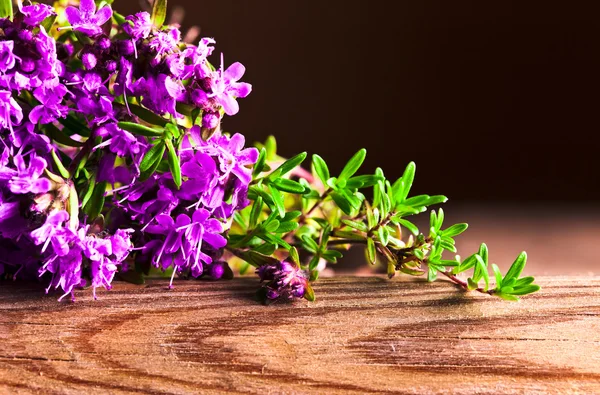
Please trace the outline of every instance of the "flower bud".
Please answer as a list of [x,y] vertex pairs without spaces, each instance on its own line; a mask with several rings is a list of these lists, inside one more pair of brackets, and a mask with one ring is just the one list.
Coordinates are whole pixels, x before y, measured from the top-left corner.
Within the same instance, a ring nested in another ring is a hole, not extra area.
[[95,46],[100,50],[102,50],[102,51],[110,49],[111,43],[110,39],[104,35],[96,40]]
[[121,56],[128,56],[134,54],[135,50],[134,45],[130,40],[123,40],[118,42],[117,46],[117,50]]
[[35,62],[33,59],[29,58],[22,58],[20,63],[20,67],[22,71],[28,73],[32,72],[35,68]]
[[83,54],[81,59],[83,64],[86,68],[86,69],[90,70],[96,67],[97,63],[97,57],[92,53],[87,52]]
[[219,117],[218,113],[212,113],[208,112],[203,115],[202,121],[202,125],[204,128],[211,129],[215,129],[219,124],[220,117]]
[[117,63],[115,61],[109,60],[111,61],[107,61],[105,65],[106,70],[111,73],[115,71],[117,67]]

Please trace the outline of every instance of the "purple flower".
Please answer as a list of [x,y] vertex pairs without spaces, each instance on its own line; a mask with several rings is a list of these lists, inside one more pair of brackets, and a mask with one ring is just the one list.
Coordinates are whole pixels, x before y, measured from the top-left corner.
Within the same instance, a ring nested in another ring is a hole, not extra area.
[[36,26],[40,24],[43,20],[52,15],[56,15],[51,6],[43,4],[36,4],[25,6],[23,6],[21,1],[18,1],[19,10],[24,17],[23,20],[24,23],[31,26]]
[[129,132],[119,128],[115,123],[109,123],[100,127],[97,131],[97,135],[102,137],[109,138],[94,148],[98,149],[105,146],[108,146],[111,152],[123,157],[133,157],[141,152],[145,145],[145,144],[139,141],[138,138]]
[[47,162],[42,158],[32,153],[28,164],[27,165],[21,155],[16,155],[13,160],[17,169],[13,177],[8,182],[9,190],[13,193],[17,194],[36,193],[34,194],[44,193],[50,190],[51,186],[51,181],[45,178],[40,178],[47,166]]
[[15,66],[17,57],[14,54],[14,41],[9,40],[5,41],[0,41],[0,72],[6,72],[11,69]]
[[63,98],[68,92],[65,86],[59,83],[57,79],[44,82],[44,85],[36,89],[33,93],[34,96],[41,104],[33,108],[29,115],[29,119],[31,123],[36,124],[40,123],[47,124],[55,121],[59,118],[63,118],[67,116],[69,108],[66,105],[62,104]]
[[271,300],[275,300],[279,299],[290,300],[294,298],[301,298],[305,296],[308,286],[308,279],[306,273],[299,268],[296,264],[286,261],[281,261],[275,264],[263,265],[257,269],[257,274],[259,275],[261,282],[267,282],[263,287],[266,297]]
[[195,142],[198,144],[195,148],[210,155],[218,158],[222,175],[222,179],[228,177],[230,173],[234,175],[244,183],[247,184],[251,181],[252,175],[251,166],[255,163],[258,158],[258,150],[255,148],[248,148],[244,149],[245,139],[243,135],[239,134],[235,134],[230,138],[224,135],[215,135],[207,141],[202,140],[200,136],[201,132],[199,126],[195,126],[190,129],[190,134]]
[[139,95],[144,96],[142,103],[150,109],[162,114],[168,113],[177,118],[182,118],[183,116],[177,112],[176,107],[177,100],[185,100],[185,90],[181,83],[164,74],[159,74],[157,77],[149,76],[146,79],[142,78],[138,80],[138,85],[142,91],[135,92]]
[[181,165],[182,175],[187,178],[182,185],[178,195],[187,200],[197,200],[205,193],[216,186],[219,176],[214,159],[210,156],[201,152],[197,152],[192,158]]
[[210,217],[210,213],[204,209],[197,209],[191,217],[185,214],[178,215],[175,221],[170,215],[160,215],[155,218],[156,225],[147,226],[146,233],[164,235],[164,240],[155,255],[154,264],[165,269],[172,264],[175,268],[171,282],[171,287],[174,274],[188,269],[195,278],[203,274],[203,263],[208,264],[212,263],[212,258],[203,251],[203,243],[214,249],[219,249],[225,246],[227,241],[221,234],[223,230],[222,224],[217,220]]
[[12,131],[14,126],[20,124],[23,118],[22,110],[9,91],[0,90],[0,129],[8,129]]
[[133,15],[130,15],[125,18],[126,22],[123,26],[123,30],[136,41],[147,38],[149,35],[153,27],[151,20],[150,14],[146,12],[140,12]]
[[166,32],[162,31],[158,31],[150,40],[148,44],[150,48],[156,52],[155,62],[161,57],[166,54],[170,53],[176,49],[180,41],[180,32],[177,28],[173,28]]
[[35,245],[43,245],[41,252],[45,251],[49,245],[52,245],[54,252],[57,256],[64,256],[70,251],[66,241],[74,236],[73,232],[66,228],[65,224],[69,219],[69,214],[65,211],[54,211],[49,214],[44,224],[39,228],[31,232],[30,236]]
[[73,29],[89,36],[94,36],[102,33],[101,26],[109,20],[112,16],[112,10],[109,6],[105,6],[96,12],[96,6],[94,0],[81,0],[79,9],[71,6],[66,8],[65,13],[67,18]]
[[247,97],[252,90],[252,86],[248,83],[238,82],[245,72],[245,68],[241,63],[236,62],[223,71],[223,64],[219,72],[215,72],[210,83],[212,93],[208,94],[209,98],[214,97],[220,106],[221,105],[226,114],[231,116],[237,114],[239,110],[239,105],[235,99]]

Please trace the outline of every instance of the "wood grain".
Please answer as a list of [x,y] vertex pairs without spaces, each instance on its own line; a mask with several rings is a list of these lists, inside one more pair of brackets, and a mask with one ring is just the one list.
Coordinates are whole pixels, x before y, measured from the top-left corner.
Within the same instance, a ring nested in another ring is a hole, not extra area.
[[0,292],[0,392],[5,393],[231,393],[508,393],[600,393],[600,277],[547,277],[539,279],[544,291],[513,304],[479,295],[465,294],[447,282],[434,283],[397,279],[343,277],[323,280],[316,284],[317,301],[263,306],[254,302],[255,278],[218,282],[177,281],[175,290],[166,290],[166,282],[159,279],[143,286],[118,283],[111,292],[102,292],[98,301],[91,300],[89,291],[78,292],[76,303],[58,303],[55,295],[43,296],[42,288],[2,283]]

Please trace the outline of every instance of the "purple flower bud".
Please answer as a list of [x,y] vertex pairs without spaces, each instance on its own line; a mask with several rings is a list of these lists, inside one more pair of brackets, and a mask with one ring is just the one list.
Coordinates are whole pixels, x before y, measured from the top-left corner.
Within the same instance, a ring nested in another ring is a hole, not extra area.
[[117,50],[121,56],[129,56],[133,54],[134,54],[135,50],[134,44],[129,40],[122,40],[117,43]]
[[28,73],[32,72],[35,68],[35,62],[33,59],[29,58],[22,58],[20,63],[20,67],[22,71]]
[[29,41],[33,40],[33,34],[31,31],[27,30],[20,30],[18,34],[18,37],[20,40],[29,42]]
[[213,279],[217,280],[222,278],[225,272],[225,267],[226,263],[222,262],[216,262],[210,265],[209,266],[209,274]]
[[82,56],[82,62],[86,69],[90,70],[96,67],[97,63],[97,58],[93,53],[87,52],[89,53],[84,53]]
[[111,41],[108,37],[104,36],[103,36],[99,38],[98,38],[95,43],[95,46],[102,51],[104,51],[110,49],[111,45]]
[[65,44],[59,45],[57,47],[57,53],[59,58],[62,59],[68,58],[72,56],[74,52],[74,47],[73,45],[68,43],[63,43]]
[[219,124],[220,118],[218,113],[208,112],[203,115],[202,121],[202,125],[203,127],[208,129],[212,129],[216,128]]
[[267,282],[263,287],[263,291],[266,298],[271,300],[280,299],[291,300],[294,298],[301,298],[305,296],[308,285],[308,279],[306,273],[302,270],[294,263],[286,261],[281,261],[277,263],[264,265],[258,268],[257,272],[262,282]]
[[113,73],[117,68],[117,63],[116,61],[110,60],[111,61],[107,61],[105,65],[106,70],[110,73]]

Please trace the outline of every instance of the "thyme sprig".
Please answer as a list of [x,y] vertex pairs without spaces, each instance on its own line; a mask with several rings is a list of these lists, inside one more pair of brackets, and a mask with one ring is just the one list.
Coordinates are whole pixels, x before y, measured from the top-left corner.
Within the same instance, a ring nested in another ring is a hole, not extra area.
[[[385,265],[389,279],[400,273],[412,276],[426,276],[428,281],[435,281],[440,275],[465,290],[500,297],[507,300],[518,300],[520,296],[538,291],[540,287],[534,284],[534,277],[521,277],[527,258],[526,252],[520,254],[504,276],[495,264],[489,265],[487,244],[481,244],[480,249],[463,260],[457,253],[455,238],[467,230],[467,223],[457,223],[446,227],[444,209],[430,210],[429,230],[425,234],[408,218],[427,212],[430,207],[445,203],[448,199],[442,195],[410,195],[417,167],[414,162],[408,164],[402,176],[393,182],[385,177],[383,170],[379,168],[373,174],[357,175],[366,157],[366,150],[362,149],[351,157],[338,176],[332,176],[324,159],[315,153],[312,157],[311,173],[298,170],[308,155],[304,152],[285,161],[277,156],[275,139],[271,137],[264,145],[259,144],[260,154],[253,173],[254,178],[249,189],[250,206],[234,216],[235,225],[229,235],[229,249],[249,265],[259,268],[275,264],[284,260],[291,261],[313,281],[317,279],[323,262],[335,264],[352,244],[364,246],[368,263]],[[306,299],[313,300],[314,294],[307,283]],[[367,199],[363,191],[372,189],[372,199]],[[495,286],[490,283],[490,267],[495,280]],[[273,162],[282,162],[272,170]]]

